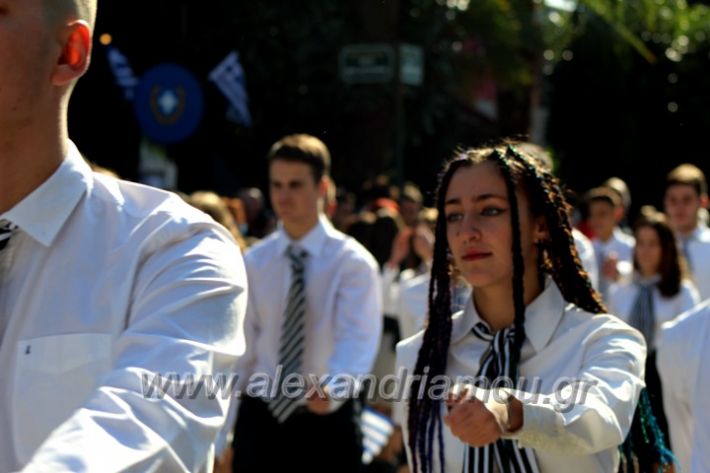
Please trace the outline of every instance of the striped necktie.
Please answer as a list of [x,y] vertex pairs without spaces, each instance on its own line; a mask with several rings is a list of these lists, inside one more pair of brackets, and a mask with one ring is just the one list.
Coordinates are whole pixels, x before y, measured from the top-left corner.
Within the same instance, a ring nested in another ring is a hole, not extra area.
[[655,312],[653,298],[655,284],[641,283],[637,283],[638,288],[638,292],[631,310],[629,321],[629,325],[640,331],[643,334],[650,351],[655,334]]
[[690,236],[684,237],[680,237],[681,247],[683,253],[685,257],[688,267],[691,272],[693,271],[693,266],[689,251],[690,243],[694,240],[694,236],[692,233]]
[[15,226],[8,221],[4,221],[0,222],[0,251],[4,250],[8,244],[14,230]]
[[[539,473],[536,457],[532,449],[518,449],[512,440],[500,439],[496,442],[483,447],[467,447],[463,473],[491,473],[495,472],[506,473]],[[483,376],[490,384],[501,376],[508,380],[511,376],[510,353],[514,340],[515,328],[511,327],[500,330],[493,334],[485,323],[477,322],[472,330],[473,335],[488,343],[489,347],[482,358],[477,378],[482,380]]]
[[290,375],[299,374],[302,366],[302,357],[304,349],[305,336],[304,325],[306,306],[304,275],[306,252],[290,245],[287,252],[290,262],[292,276],[286,309],[282,323],[279,354],[279,365],[282,369],[282,375],[277,395],[269,403],[269,409],[279,423],[283,423],[296,409],[300,402],[300,397],[292,393],[285,392],[284,381]]
[[609,283],[608,279],[604,276],[604,272],[603,268],[606,257],[606,252],[600,249],[595,252],[597,262],[599,283],[599,292],[605,300],[606,298],[609,287]]

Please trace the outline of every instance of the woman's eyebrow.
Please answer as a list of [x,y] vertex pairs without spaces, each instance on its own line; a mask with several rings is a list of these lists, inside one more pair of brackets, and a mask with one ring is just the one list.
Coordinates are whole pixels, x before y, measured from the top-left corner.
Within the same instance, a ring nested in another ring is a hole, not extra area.
[[[470,199],[476,202],[484,201],[490,199],[494,199],[507,200],[507,197],[498,194],[492,193],[485,193],[487,194],[482,194]],[[459,197],[452,197],[445,202],[445,205],[460,204],[463,200]]]

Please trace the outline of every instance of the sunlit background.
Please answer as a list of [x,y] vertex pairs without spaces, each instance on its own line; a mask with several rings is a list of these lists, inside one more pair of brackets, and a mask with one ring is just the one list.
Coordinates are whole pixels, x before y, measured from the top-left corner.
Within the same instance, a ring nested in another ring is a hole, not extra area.
[[[710,173],[710,152],[706,139],[710,129],[710,2],[684,0],[537,0],[305,0],[295,1],[212,0],[207,3],[187,0],[101,1],[91,70],[78,86],[71,108],[71,135],[90,160],[117,171],[121,176],[187,192],[209,188],[231,196],[241,187],[265,185],[265,153],[273,142],[286,133],[303,132],[319,136],[331,149],[334,158],[333,177],[338,186],[356,192],[368,178],[384,172],[395,182],[413,181],[426,192],[432,191],[438,169],[455,148],[506,136],[526,136],[552,151],[559,175],[580,192],[615,174],[628,181],[636,204],[660,204],[658,191],[666,172],[680,162],[693,162]],[[170,72],[177,65],[185,76]]]

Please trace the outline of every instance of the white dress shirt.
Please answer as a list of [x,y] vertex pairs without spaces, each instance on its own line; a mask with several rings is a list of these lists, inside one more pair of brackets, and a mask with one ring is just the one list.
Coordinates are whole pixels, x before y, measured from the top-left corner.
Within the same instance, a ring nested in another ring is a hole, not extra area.
[[397,313],[398,307],[399,296],[403,283],[415,278],[429,273],[430,267],[423,263],[417,270],[409,268],[401,271],[399,267],[393,267],[388,264],[383,264],[381,272],[381,288],[382,294],[383,314],[387,316],[392,316]]
[[616,227],[608,240],[604,242],[597,238],[592,239],[595,254],[598,264],[599,289],[605,300],[608,300],[609,290],[609,286],[615,282],[604,276],[602,272],[602,263],[614,253],[617,259],[617,269],[622,277],[630,276],[633,271],[633,253],[635,245],[635,239]]
[[[702,300],[710,298],[710,228],[700,222],[696,228],[689,237],[688,246],[688,255],[690,259],[690,267],[694,280],[699,291]],[[682,249],[682,244],[679,239],[679,243]]]
[[574,227],[572,232],[576,248],[578,252],[583,268],[586,270],[594,288],[599,289],[599,271],[598,264],[592,242],[581,232]]
[[707,365],[710,358],[710,300],[706,300],[692,310],[663,325],[661,334],[658,338],[657,365],[662,382],[664,407],[668,420],[673,452],[678,457],[683,473],[706,473],[710,471],[710,370]]
[[[286,253],[289,245],[293,243],[308,253],[304,274],[306,295],[305,342],[301,373],[307,375],[365,375],[370,373],[378,350],[382,327],[382,306],[377,262],[367,250],[354,239],[334,229],[325,217],[321,216],[317,225],[299,241],[292,242],[282,228],[251,248],[244,257],[249,281],[249,299],[245,324],[247,349],[236,370],[240,375],[241,391],[249,386],[249,377],[255,374],[262,374],[274,379],[279,361],[280,338],[291,277],[290,261]],[[331,409],[337,408],[341,404],[332,402]]]
[[[524,425],[511,438],[516,439],[519,446],[534,448],[541,472],[609,473],[617,470],[619,459],[618,447],[624,440],[630,428],[637,400],[642,388],[646,350],[641,334],[612,315],[592,315],[565,301],[556,285],[548,278],[545,289],[526,309],[526,339],[521,354],[520,375],[528,380],[540,378],[537,398],[521,391],[512,392],[523,404]],[[454,315],[446,374],[454,380],[461,376],[476,376],[481,358],[488,347],[487,343],[472,334],[471,329],[480,319],[471,299],[465,310]],[[462,472],[465,445],[443,425],[446,471]],[[398,344],[398,373],[403,369],[412,375],[422,340],[421,333]],[[563,404],[570,396],[561,383],[572,379],[586,382],[587,394],[576,393],[576,400],[571,409],[564,409]],[[406,440],[408,434],[405,414],[407,407],[405,401],[398,404],[397,417],[402,424]],[[446,415],[443,404],[441,415]],[[438,472],[438,461],[433,462]]]
[[[688,280],[683,280],[677,295],[670,297],[664,297],[655,284],[653,288],[653,302],[656,321],[655,339],[657,339],[660,331],[660,326],[664,323],[672,320],[682,313],[691,309],[700,302],[700,297],[694,284]],[[623,281],[611,286],[608,307],[609,311],[628,323],[629,323],[633,306],[639,291],[636,281],[639,276],[635,275],[636,279]],[[649,348],[655,349],[656,345],[655,340]],[[660,278],[653,278],[656,282]]]
[[[428,300],[430,280],[431,280],[430,273],[425,273],[402,282],[400,286],[397,314],[400,330],[401,339],[403,340],[410,337],[423,329],[425,325],[428,309]],[[455,313],[462,310],[465,306],[470,296],[470,287],[468,284],[461,282],[454,287],[454,291],[452,297],[452,308]]]
[[72,143],[68,155],[57,171],[42,185],[1,217],[20,227],[3,253],[0,317],[7,318],[0,353],[0,470],[96,472],[189,472],[211,471],[213,442],[228,411],[229,396],[170,396],[170,392],[162,399],[144,397],[142,377],[155,374],[212,375],[227,373],[244,350],[242,326],[246,303],[246,276],[239,250],[228,233],[207,216],[189,206],[174,194],[92,173]]

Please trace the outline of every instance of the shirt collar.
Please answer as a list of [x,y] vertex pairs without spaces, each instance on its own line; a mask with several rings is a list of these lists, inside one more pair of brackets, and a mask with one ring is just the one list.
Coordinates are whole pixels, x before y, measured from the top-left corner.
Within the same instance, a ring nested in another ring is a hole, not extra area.
[[[545,281],[545,287],[535,300],[526,307],[525,316],[525,323],[526,337],[532,345],[536,352],[540,352],[548,344],[564,313],[567,305],[558,287],[551,278],[547,277]],[[453,317],[451,343],[458,341],[468,334],[477,322],[482,321],[476,310],[472,294],[464,310]]]
[[657,284],[661,280],[661,276],[658,274],[648,277],[642,277],[640,273],[634,272],[632,279],[635,284],[642,286],[649,286]]
[[[693,231],[685,238],[688,241],[695,241],[700,240],[701,235],[708,230],[708,226],[703,222],[699,221],[697,225]],[[683,237],[680,238],[683,239]]]
[[335,230],[325,216],[321,214],[316,225],[303,237],[297,241],[292,240],[283,228],[282,224],[279,224],[278,247],[279,254],[285,254],[289,245],[295,245],[307,251],[310,256],[318,257],[321,253],[322,249],[327,238]]
[[42,184],[11,209],[4,214],[0,218],[8,220],[17,226],[25,233],[46,247],[50,246],[76,206],[93,181],[91,169],[85,161],[74,144],[70,141],[67,155],[56,171]]

